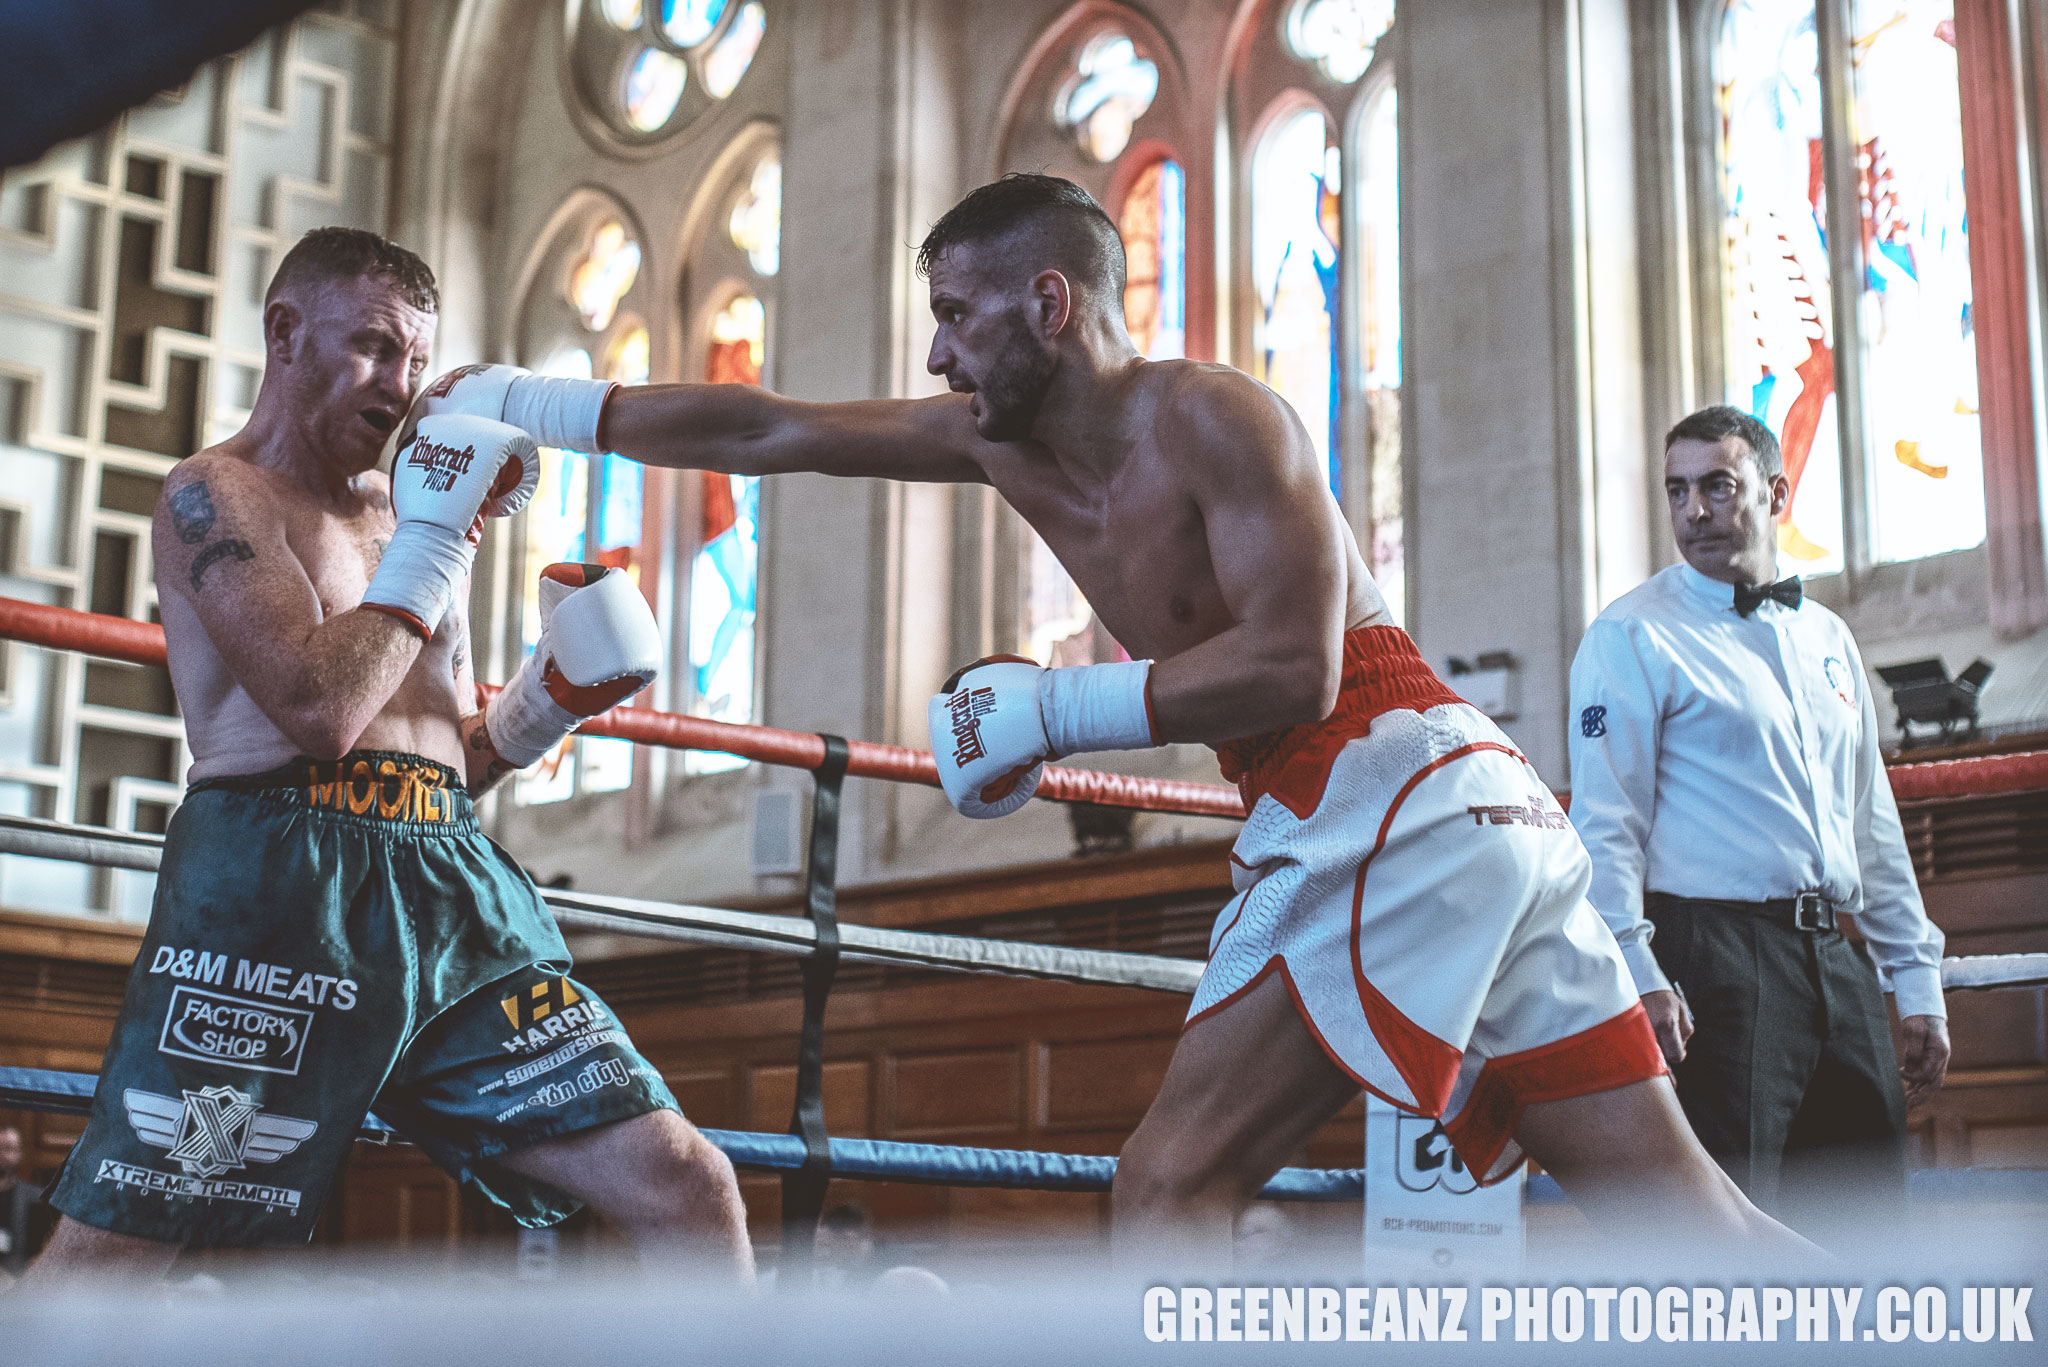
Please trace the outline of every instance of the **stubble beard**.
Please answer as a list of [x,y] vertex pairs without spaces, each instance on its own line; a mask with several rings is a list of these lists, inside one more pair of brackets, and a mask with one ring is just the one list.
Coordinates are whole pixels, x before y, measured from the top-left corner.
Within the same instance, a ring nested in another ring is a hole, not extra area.
[[1020,315],[1012,314],[1005,344],[990,365],[985,380],[977,386],[982,402],[981,434],[986,440],[1002,442],[1024,440],[1031,434],[1057,369],[1053,355],[1032,336]]

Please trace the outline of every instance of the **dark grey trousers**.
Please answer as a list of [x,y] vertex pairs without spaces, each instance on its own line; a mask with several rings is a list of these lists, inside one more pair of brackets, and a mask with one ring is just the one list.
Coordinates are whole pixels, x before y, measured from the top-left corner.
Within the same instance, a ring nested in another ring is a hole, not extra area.
[[1664,971],[1684,992],[1697,1026],[1674,1078],[1682,1106],[1703,1146],[1761,1208],[1798,1220],[1827,1212],[1838,1199],[1849,1198],[1866,1213],[1903,1202],[1905,1105],[1885,1002],[1865,948],[1835,931],[1805,932],[1727,904],[1652,893],[1645,901],[1656,956]]

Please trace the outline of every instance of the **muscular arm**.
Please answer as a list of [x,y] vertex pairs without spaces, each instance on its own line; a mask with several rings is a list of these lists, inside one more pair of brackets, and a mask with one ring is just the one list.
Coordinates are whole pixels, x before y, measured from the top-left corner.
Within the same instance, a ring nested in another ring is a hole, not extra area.
[[1228,375],[1191,382],[1173,406],[1173,416],[1162,430],[1162,447],[1181,452],[1184,475],[1204,518],[1214,573],[1235,625],[1190,650],[1154,664],[1149,688],[1158,740],[1217,741],[1322,719],[1334,708],[1341,672],[1341,646],[1347,603],[1346,537],[1306,433],[1281,399],[1243,376]]
[[178,596],[193,608],[227,670],[283,734],[309,756],[328,759],[341,757],[385,706],[420,652],[421,640],[389,615],[357,609],[328,617],[302,564],[286,539],[282,523],[266,505],[264,477],[229,457],[196,457],[180,465],[168,480],[153,521],[153,551],[159,596]]
[[965,396],[827,403],[799,403],[754,386],[731,384],[671,384],[617,389],[607,402],[599,438],[607,448],[648,465],[701,469],[752,476],[810,471],[846,477],[873,477],[922,482],[979,483],[987,479],[972,453],[979,442]]

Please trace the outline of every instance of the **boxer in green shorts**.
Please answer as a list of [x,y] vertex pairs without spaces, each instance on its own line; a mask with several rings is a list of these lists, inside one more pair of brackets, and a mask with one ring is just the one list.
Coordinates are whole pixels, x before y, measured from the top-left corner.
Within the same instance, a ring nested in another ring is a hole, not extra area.
[[[266,370],[248,426],[172,470],[155,514],[153,552],[171,671],[194,755],[190,790],[170,825],[152,916],[102,1070],[91,1119],[50,1196],[65,1216],[30,1278],[44,1283],[97,1271],[160,1275],[181,1246],[303,1243],[364,1116],[372,1112],[527,1225],[547,1224],[588,1203],[646,1252],[694,1257],[752,1280],[745,1216],[729,1162],[680,1115],[668,1090],[597,995],[568,976],[571,957],[530,879],[477,829],[470,799],[653,679],[663,647],[650,610],[628,577],[600,566],[552,565],[541,573],[542,640],[486,712],[476,707],[465,610],[469,571],[484,518],[517,512],[538,482],[537,444],[593,451],[607,386],[467,369],[414,399],[436,324],[432,274],[416,256],[365,231],[317,229],[281,262],[265,304]],[[390,478],[376,468],[392,434],[399,440]]]

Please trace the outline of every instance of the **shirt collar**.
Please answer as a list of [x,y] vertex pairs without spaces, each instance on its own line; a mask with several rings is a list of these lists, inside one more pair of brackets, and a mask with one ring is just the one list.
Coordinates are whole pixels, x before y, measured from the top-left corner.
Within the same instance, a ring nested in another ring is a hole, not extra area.
[[1734,585],[1704,575],[1682,559],[1675,567],[1681,585],[1688,599],[1697,605],[1711,611],[1734,612]]

